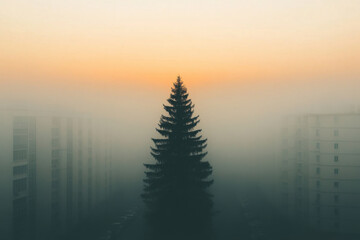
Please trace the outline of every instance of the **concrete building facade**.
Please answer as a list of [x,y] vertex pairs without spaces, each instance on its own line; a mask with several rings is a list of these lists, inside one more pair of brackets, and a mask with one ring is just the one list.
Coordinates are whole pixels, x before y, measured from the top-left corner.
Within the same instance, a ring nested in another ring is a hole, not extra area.
[[292,217],[303,220],[318,229],[326,231],[344,233],[360,233],[360,113],[349,113],[347,114],[313,114],[300,116],[288,117],[284,120],[281,139],[281,150],[279,159],[280,179],[279,183],[280,197],[280,205],[284,213]]
[[45,239],[50,235],[63,233],[86,217],[96,205],[110,197],[111,191],[111,152],[108,133],[89,117],[77,115],[69,115],[47,111],[31,111],[24,109],[1,109],[0,114],[0,197],[0,231],[6,239]]

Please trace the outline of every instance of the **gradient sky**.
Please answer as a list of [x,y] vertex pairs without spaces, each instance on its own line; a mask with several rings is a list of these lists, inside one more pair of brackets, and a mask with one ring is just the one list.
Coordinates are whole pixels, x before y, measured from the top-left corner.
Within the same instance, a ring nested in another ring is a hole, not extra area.
[[188,85],[237,81],[265,81],[265,79],[284,79],[335,76],[360,76],[360,0],[303,0],[299,1],[279,0],[229,1],[197,0],[157,0],[148,1],[134,0],[2,0],[0,4],[0,81],[16,78],[24,80],[39,79],[46,81],[58,81],[62,80],[104,84],[129,83],[144,84],[159,84],[169,87],[169,82],[173,82],[178,74],[187,79]]

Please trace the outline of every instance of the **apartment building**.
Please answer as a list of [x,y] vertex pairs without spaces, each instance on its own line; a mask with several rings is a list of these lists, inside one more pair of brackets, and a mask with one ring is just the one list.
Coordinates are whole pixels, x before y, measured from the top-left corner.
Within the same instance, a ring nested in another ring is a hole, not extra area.
[[315,228],[327,231],[345,233],[360,233],[360,113],[345,113],[343,114],[313,114],[288,117],[284,119],[281,137],[281,150],[279,159],[280,179],[279,183],[280,197],[280,206],[286,215],[305,221]]
[[61,113],[53,111],[37,111],[25,109],[8,108],[0,110],[0,213],[0,231],[5,239],[45,239],[52,234],[63,233],[86,217],[96,205],[110,197],[111,191],[111,158],[110,139],[105,129],[98,123],[87,116]]

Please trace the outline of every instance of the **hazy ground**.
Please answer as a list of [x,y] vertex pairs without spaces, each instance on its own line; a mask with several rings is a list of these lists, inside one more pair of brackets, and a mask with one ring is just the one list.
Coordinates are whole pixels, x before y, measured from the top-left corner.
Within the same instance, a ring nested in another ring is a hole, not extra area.
[[[323,233],[312,230],[291,220],[286,219],[282,217],[254,182],[248,182],[244,180],[234,180],[232,184],[224,183],[220,183],[216,188],[215,202],[214,228],[214,233],[219,240],[236,240],[240,239],[259,240],[341,240],[352,240],[359,239],[358,236],[340,236],[329,233]],[[113,207],[106,218],[101,218],[98,217],[86,223],[71,234],[67,239],[108,240],[140,240],[144,239],[144,231],[145,223],[142,217],[143,209],[139,196],[133,195],[129,198],[123,198],[120,194],[117,199],[123,199],[116,204],[116,197],[112,203]]]

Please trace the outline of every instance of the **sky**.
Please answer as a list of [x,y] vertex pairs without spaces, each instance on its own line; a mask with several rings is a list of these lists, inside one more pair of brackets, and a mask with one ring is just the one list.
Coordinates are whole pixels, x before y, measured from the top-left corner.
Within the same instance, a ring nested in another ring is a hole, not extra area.
[[262,84],[268,81],[297,81],[312,78],[340,78],[360,76],[360,0],[306,0],[298,1],[278,0],[230,1],[200,0],[184,1],[164,0],[102,0],[1,0],[0,5],[0,81],[38,81],[49,84],[61,82],[99,86],[132,85],[151,85],[169,88],[177,75],[181,75],[189,86],[220,85],[228,83],[240,83],[254,82]]

